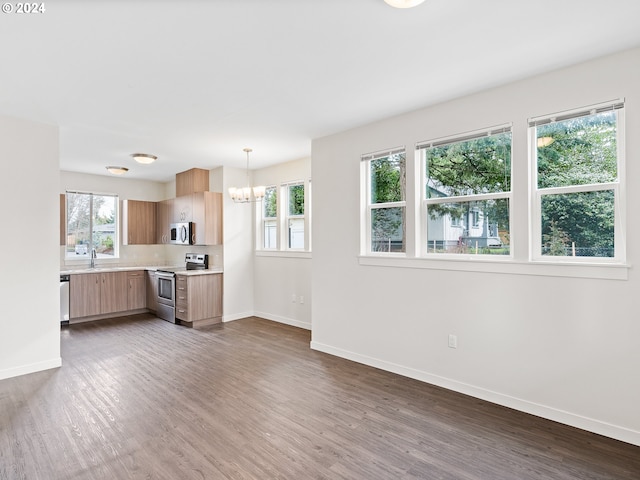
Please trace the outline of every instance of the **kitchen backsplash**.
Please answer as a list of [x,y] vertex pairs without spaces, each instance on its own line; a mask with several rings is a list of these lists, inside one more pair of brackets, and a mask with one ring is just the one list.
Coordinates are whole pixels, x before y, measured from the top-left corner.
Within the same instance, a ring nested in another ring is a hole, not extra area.
[[[184,258],[186,253],[203,253],[209,255],[209,263],[210,267],[223,267],[223,246],[194,246],[166,245],[131,245],[120,247],[120,255],[118,259],[111,259],[107,260],[98,258],[95,265],[114,266],[161,266],[168,265],[173,266],[182,265],[186,262]],[[70,267],[80,267],[89,264],[90,259],[87,255],[77,258],[65,258],[65,246],[60,246],[60,265],[61,269],[67,269]]]

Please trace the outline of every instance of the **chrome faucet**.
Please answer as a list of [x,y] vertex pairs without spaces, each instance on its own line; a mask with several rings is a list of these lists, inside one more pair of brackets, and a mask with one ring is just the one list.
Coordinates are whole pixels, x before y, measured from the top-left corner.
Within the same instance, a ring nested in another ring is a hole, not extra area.
[[96,249],[94,248],[92,248],[90,256],[90,268],[95,268],[95,260],[97,255],[96,253]]

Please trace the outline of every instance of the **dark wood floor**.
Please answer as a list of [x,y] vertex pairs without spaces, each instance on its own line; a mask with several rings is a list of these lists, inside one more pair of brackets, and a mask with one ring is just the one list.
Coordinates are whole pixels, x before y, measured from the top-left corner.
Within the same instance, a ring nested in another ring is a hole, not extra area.
[[147,315],[64,327],[62,334],[63,368],[0,381],[0,480],[187,479],[555,479],[640,479],[640,448],[527,415],[422,383],[310,350],[310,332],[252,317],[198,331],[184,328]]

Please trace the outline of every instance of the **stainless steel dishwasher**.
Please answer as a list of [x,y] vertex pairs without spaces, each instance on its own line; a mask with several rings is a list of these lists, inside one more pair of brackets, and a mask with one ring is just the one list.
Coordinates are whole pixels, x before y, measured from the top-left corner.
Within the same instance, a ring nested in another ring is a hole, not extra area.
[[69,308],[70,274],[60,274],[60,319],[61,325],[69,324]]

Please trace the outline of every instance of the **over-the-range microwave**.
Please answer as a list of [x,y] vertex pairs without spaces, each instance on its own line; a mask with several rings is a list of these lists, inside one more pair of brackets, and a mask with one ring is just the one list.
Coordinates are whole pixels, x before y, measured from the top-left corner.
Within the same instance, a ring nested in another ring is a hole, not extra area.
[[185,222],[181,223],[174,223],[170,225],[170,244],[177,244],[190,245],[194,244],[194,239],[195,233],[194,226],[193,222]]

